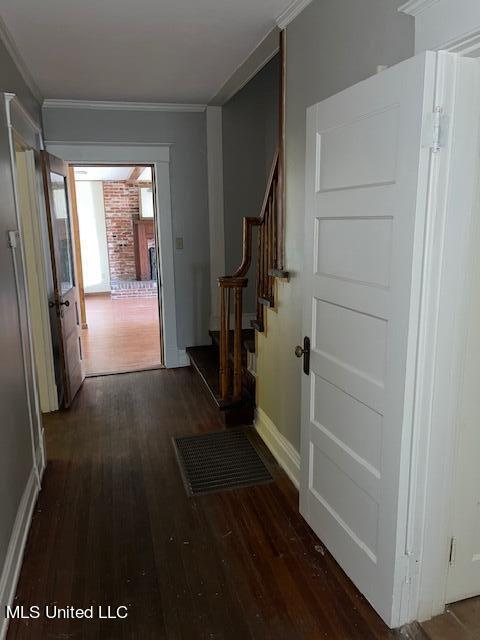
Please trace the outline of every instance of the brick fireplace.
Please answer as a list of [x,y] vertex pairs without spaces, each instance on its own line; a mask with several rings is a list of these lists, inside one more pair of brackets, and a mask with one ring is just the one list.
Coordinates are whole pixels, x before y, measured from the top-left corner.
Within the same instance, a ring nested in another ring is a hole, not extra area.
[[112,298],[139,297],[151,297],[157,295],[156,270],[155,260],[151,261],[156,252],[150,250],[155,246],[153,220],[142,220],[139,215],[139,187],[124,181],[103,181],[103,187],[107,242]]

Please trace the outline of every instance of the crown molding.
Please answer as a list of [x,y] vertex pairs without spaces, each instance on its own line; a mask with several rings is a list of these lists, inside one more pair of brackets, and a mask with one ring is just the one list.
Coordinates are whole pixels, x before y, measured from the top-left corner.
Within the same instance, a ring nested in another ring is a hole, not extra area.
[[291,22],[313,1],[311,0],[295,0],[277,17],[276,22],[278,27],[283,30]]
[[35,98],[42,104],[43,96],[20,53],[2,17],[0,15],[0,38],[22,77],[25,83]]
[[398,9],[399,12],[405,13],[414,16],[416,16],[428,9],[435,4],[439,2],[439,0],[409,0],[409,1],[401,5]]
[[21,102],[16,95],[15,93],[5,92],[4,94],[7,105],[14,105],[25,119],[31,128],[39,135],[41,135],[42,131],[41,125],[37,122],[23,106]]
[[55,99],[44,99],[42,107],[45,109],[53,108],[74,109],[109,110],[138,111],[178,112],[204,112],[207,105],[199,104],[161,103],[133,102],[105,101],[71,100]]

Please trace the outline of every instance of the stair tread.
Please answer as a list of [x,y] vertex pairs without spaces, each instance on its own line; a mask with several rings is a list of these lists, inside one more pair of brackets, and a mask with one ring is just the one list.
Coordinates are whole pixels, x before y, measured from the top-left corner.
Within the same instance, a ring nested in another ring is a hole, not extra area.
[[268,297],[264,296],[260,296],[257,298],[260,305],[270,308],[274,306],[274,303],[273,298]]
[[206,345],[208,346],[187,347],[186,351],[190,358],[192,364],[199,374],[204,384],[208,390],[212,398],[219,409],[224,410],[228,408],[238,406],[239,402],[226,401],[221,398],[219,384],[219,373],[218,350],[214,345]]

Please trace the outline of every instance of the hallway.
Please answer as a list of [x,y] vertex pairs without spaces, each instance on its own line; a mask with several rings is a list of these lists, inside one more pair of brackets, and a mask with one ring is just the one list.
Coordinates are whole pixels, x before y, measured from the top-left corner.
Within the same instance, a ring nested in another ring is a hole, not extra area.
[[88,379],[68,412],[48,415],[45,421],[49,462],[33,520],[15,603],[27,606],[56,603],[58,607],[100,605],[127,606],[129,614],[126,620],[12,620],[7,639],[77,638],[111,640],[189,639],[274,640],[381,640],[410,637],[390,632],[325,550],[298,513],[298,494],[286,476],[272,460],[276,483],[192,499],[186,496],[171,441],[172,436],[220,429],[220,420],[190,369],[152,371]]

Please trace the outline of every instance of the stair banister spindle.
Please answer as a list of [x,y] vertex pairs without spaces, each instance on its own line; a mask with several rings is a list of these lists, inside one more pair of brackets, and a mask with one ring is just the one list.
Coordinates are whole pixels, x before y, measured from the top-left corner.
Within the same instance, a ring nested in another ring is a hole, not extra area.
[[241,287],[237,287],[234,289],[235,301],[235,317],[234,340],[234,365],[233,388],[233,400],[240,400],[242,392],[242,297],[243,291]]
[[229,299],[229,289],[220,286],[220,298],[221,302],[220,319],[220,390],[222,398],[226,398],[228,395],[229,380],[228,371],[228,347],[229,325],[229,305],[227,298]]
[[[258,248],[256,278],[256,286],[257,308],[256,319],[252,324],[257,329],[263,332],[263,323],[264,305],[273,305],[274,285],[274,276],[285,277],[283,271],[278,271],[279,248],[278,212],[281,200],[279,173],[279,150],[276,151],[260,215],[256,217],[243,217],[243,249],[242,262],[233,275],[219,278],[220,296],[220,365],[220,391],[222,399],[240,400],[242,395],[242,329],[243,291],[248,281],[246,277],[252,262],[253,227],[258,227]],[[229,322],[230,318],[230,290],[232,288],[234,325],[233,336],[233,354],[230,353],[231,346]],[[230,375],[233,369],[233,383]]]

